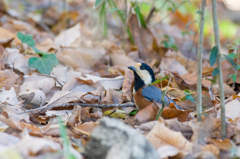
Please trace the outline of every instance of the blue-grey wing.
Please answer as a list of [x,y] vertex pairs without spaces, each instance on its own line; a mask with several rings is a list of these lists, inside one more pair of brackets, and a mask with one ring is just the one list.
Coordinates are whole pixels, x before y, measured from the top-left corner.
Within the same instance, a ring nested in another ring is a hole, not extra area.
[[[142,90],[142,94],[147,100],[152,101],[154,100],[155,101],[158,103],[162,103],[162,96],[163,92],[158,88],[154,86],[146,86],[148,87],[144,87]],[[167,106],[171,103],[174,103],[177,109],[181,109],[172,99],[165,95],[164,98],[165,103]]]

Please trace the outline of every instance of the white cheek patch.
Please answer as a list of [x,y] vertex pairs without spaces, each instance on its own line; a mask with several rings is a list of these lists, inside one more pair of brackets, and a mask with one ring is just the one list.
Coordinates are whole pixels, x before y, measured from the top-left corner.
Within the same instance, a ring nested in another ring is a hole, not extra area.
[[143,81],[144,81],[145,85],[148,85],[152,83],[152,78],[150,74],[147,70],[142,70],[138,68],[136,72]]

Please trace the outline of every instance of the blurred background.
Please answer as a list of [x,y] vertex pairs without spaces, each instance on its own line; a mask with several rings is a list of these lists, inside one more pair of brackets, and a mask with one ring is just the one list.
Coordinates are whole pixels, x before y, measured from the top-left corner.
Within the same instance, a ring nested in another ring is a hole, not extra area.
[[[97,0],[18,0],[0,0],[0,27],[8,30],[14,34],[21,32],[33,35],[36,43],[40,43],[49,38],[52,39],[65,30],[74,26],[79,23],[84,31],[81,33],[88,37],[86,40],[82,39],[81,42],[84,45],[89,45],[90,40],[99,41],[103,39],[107,39],[112,42],[123,48],[127,54],[135,49],[134,45],[140,46],[136,43],[136,39],[144,38],[136,34],[135,32],[141,33],[141,29],[137,29],[131,26],[131,15],[136,14],[140,28],[146,25],[151,33],[143,35],[146,39],[152,36],[157,39],[157,44],[171,49],[180,51],[186,58],[196,60],[197,53],[198,31],[200,12],[200,1],[196,0],[140,0],[136,1],[126,0],[113,0],[111,1]],[[235,43],[239,36],[240,32],[239,28],[240,20],[240,1],[236,0],[218,0],[218,11],[220,34],[222,53],[228,53],[231,45]],[[204,33],[204,52],[207,59],[211,49],[214,45],[214,34],[213,29],[211,1],[207,0]],[[0,42],[3,43],[9,42],[4,33],[0,33]],[[11,43],[11,45],[17,45],[16,42]],[[66,39],[72,39],[70,35]]]

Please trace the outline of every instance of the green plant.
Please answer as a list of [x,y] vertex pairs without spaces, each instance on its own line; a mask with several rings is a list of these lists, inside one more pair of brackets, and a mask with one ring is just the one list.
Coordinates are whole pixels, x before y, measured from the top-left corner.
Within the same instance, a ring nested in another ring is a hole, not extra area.
[[129,115],[130,116],[132,116],[138,113],[138,110],[134,110],[130,112]]
[[178,50],[178,48],[175,44],[175,42],[173,38],[167,35],[164,36],[165,39],[161,41],[163,42],[160,43],[164,44],[165,49],[166,48],[170,48],[176,51]]
[[191,90],[185,90],[185,94],[184,92],[185,97],[181,98],[181,100],[189,100],[193,102],[193,103],[197,103],[196,102],[193,96],[192,95],[193,92],[189,91]]
[[[233,67],[235,69],[235,73],[230,75],[230,79],[231,77],[235,85],[236,80],[237,72],[240,68],[239,61],[238,62],[239,53],[239,49],[240,41],[238,40],[236,41],[232,44],[230,44],[229,48],[235,50],[233,51],[237,53],[238,54],[233,53],[226,55],[221,55],[221,57],[222,57],[228,61]],[[216,63],[218,54],[218,48],[215,46],[214,46],[211,51],[211,53],[209,59],[210,65],[212,66]],[[218,75],[220,70],[216,67],[216,69],[215,67],[212,73],[212,76],[214,76]],[[233,60],[236,58],[237,58],[237,63]]]
[[54,67],[59,64],[59,62],[55,54],[51,54],[47,52],[45,52],[38,50],[35,46],[35,41],[33,39],[33,35],[28,34],[24,34],[18,31],[17,36],[21,41],[23,43],[25,43],[35,51],[35,53],[39,54],[40,57],[33,57],[29,58],[28,64],[30,68],[31,67],[32,67],[38,70],[40,73],[49,75]]
[[64,125],[63,126],[63,122],[60,122],[60,133],[61,137],[63,140],[63,148],[64,158],[67,159],[76,159],[76,157],[71,153],[70,148],[69,141],[66,129]]

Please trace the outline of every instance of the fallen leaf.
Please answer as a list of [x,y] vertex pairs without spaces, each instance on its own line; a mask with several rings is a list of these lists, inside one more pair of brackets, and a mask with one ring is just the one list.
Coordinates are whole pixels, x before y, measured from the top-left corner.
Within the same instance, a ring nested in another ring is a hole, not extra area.
[[125,119],[126,113],[126,112],[119,109],[112,109],[114,110],[111,109],[106,111],[103,113],[105,116],[108,116],[121,119]]
[[207,141],[211,143],[217,147],[218,148],[222,150],[230,151],[232,148],[236,146],[230,139],[220,140],[219,140],[208,138]]
[[85,47],[81,47],[79,48],[65,48],[63,49],[59,52],[56,55],[60,63],[62,63],[66,65],[71,66],[74,68],[83,68],[88,69],[92,68],[95,63],[100,59],[102,58],[105,53],[105,50],[102,48],[95,48]]
[[123,103],[122,95],[123,94],[115,90],[111,89],[107,89],[106,91],[106,95],[102,100],[101,102],[104,104],[119,104]]
[[87,74],[85,74],[86,78],[84,77],[80,78],[86,80],[92,80],[96,85],[98,84],[102,86],[106,90],[110,88],[113,89],[120,89],[122,86],[124,78],[123,76],[119,76],[114,78],[104,78],[91,75]]
[[12,86],[10,90],[5,90],[4,86],[0,91],[0,102],[3,103],[5,102],[11,105],[15,105],[19,102],[17,96],[17,95],[13,87]]
[[50,92],[50,91],[55,85],[55,80],[52,78],[46,76],[42,76],[34,74],[30,76],[28,75],[24,76],[24,81],[20,88],[21,93],[23,91],[27,91],[36,89],[38,90],[42,90],[45,94]]
[[130,101],[131,101],[132,97],[132,87],[133,89],[132,85],[134,78],[133,74],[131,70],[127,70],[126,72],[125,70],[125,74],[122,88],[123,96],[126,97],[127,100]]
[[[177,73],[172,72],[174,76],[174,78],[179,87],[179,88],[184,89],[189,89],[194,91],[196,90],[197,82],[197,74],[195,73],[190,73],[192,74],[188,73],[183,75],[180,75]],[[205,88],[209,88],[207,87],[211,86],[211,81],[203,79],[202,80],[202,87]]]
[[55,37],[54,43],[58,46],[63,46],[67,47],[71,46],[71,45],[75,40],[81,36],[81,31],[80,33],[81,25],[79,23],[74,26],[73,27],[61,32],[58,36]]
[[78,134],[83,134],[89,136],[90,136],[90,135],[92,132],[99,124],[95,122],[91,121],[90,122],[86,122],[82,124],[76,125],[78,126],[73,127],[73,131]]
[[4,88],[7,90],[11,89],[14,84],[16,83],[19,78],[19,76],[15,73],[12,71],[8,69],[1,71],[0,72],[0,88],[6,87]]
[[169,145],[173,146],[177,149],[178,149],[181,154],[182,152],[182,155],[185,155],[192,150],[193,146],[193,144],[187,140],[187,139],[182,136],[181,132],[177,132],[173,131],[165,126],[164,124],[159,122],[159,123],[154,126],[154,127],[149,133],[146,137],[149,142],[157,149],[163,146]]

